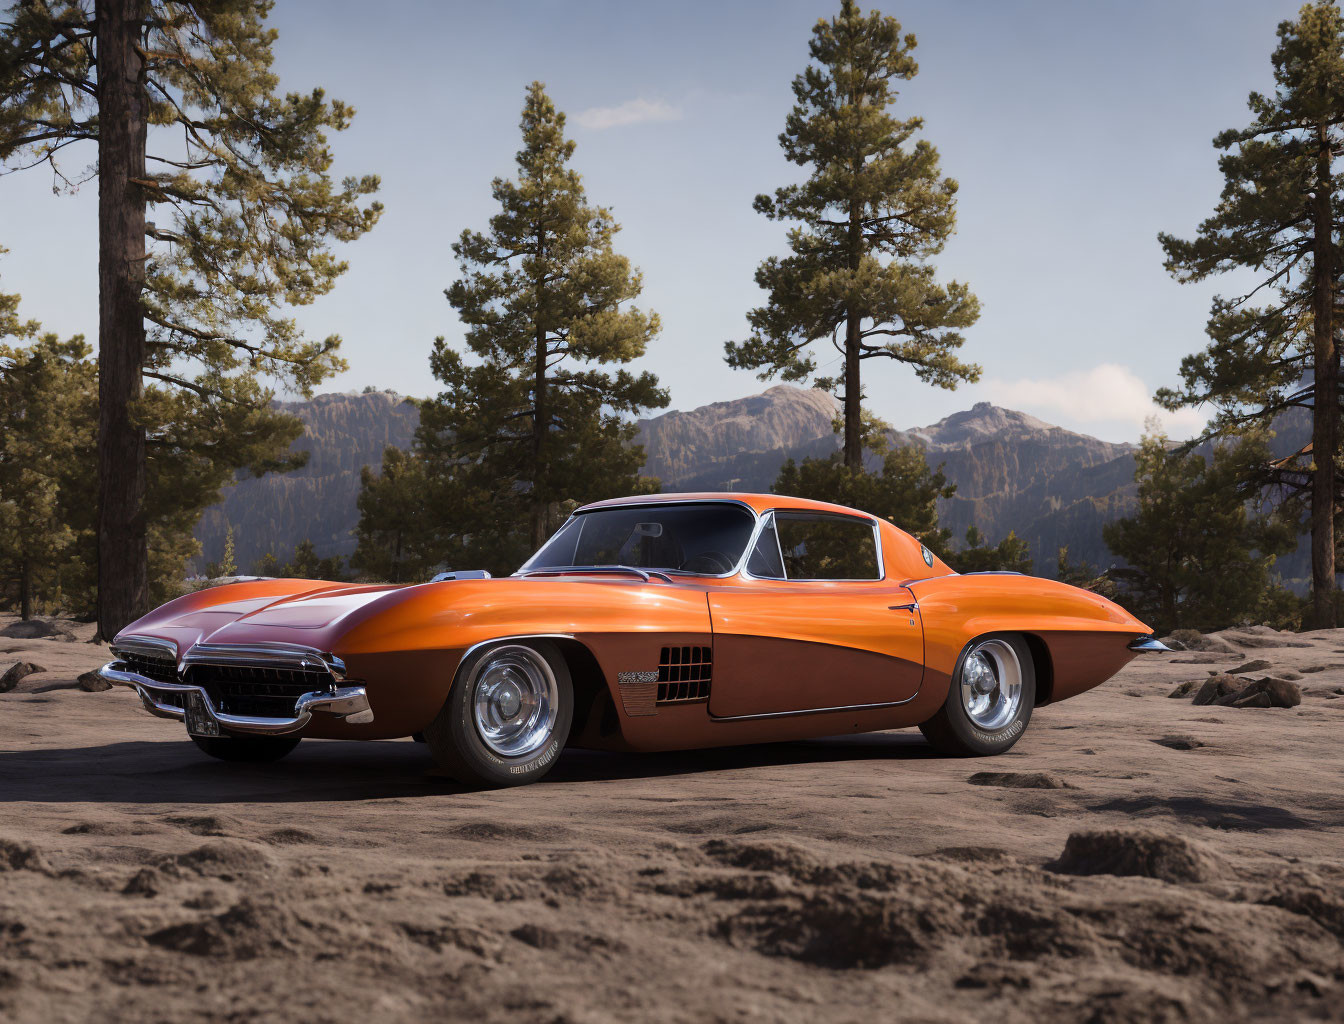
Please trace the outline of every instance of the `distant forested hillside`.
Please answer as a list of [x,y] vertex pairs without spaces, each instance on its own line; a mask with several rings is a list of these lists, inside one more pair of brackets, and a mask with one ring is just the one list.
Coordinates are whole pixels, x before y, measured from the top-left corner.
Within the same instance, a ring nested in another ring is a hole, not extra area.
[[393,392],[370,392],[362,394],[325,394],[308,401],[276,403],[278,407],[304,421],[305,432],[292,448],[311,452],[307,465],[297,472],[242,479],[226,490],[223,501],[207,511],[195,533],[203,548],[202,562],[218,560],[223,554],[227,529],[233,528],[238,568],[245,572],[267,552],[274,552],[283,562],[298,542],[311,538],[318,554],[348,556],[356,546],[351,532],[357,519],[356,502],[363,465],[380,466],[385,446],[409,447],[418,421],[418,410]]

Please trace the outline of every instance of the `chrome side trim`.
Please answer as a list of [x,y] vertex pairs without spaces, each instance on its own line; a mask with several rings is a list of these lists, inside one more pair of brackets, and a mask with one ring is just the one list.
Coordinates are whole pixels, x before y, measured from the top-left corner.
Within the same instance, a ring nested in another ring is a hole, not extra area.
[[573,565],[575,566],[540,568],[517,571],[514,576],[520,578],[551,575],[618,574],[628,574],[638,576],[645,582],[649,582],[654,576],[670,583],[675,582],[666,570],[648,569],[622,565]]
[[918,696],[918,692],[900,701],[885,702],[809,709],[792,711],[776,712],[731,716],[710,716],[711,722],[729,722],[736,721],[793,717],[839,712],[864,711],[896,707],[910,702]]
[[1128,649],[1138,652],[1145,653],[1170,652],[1174,650],[1152,636],[1141,636],[1136,638],[1128,644]]
[[203,687],[179,683],[165,683],[150,679],[121,667],[124,663],[113,661],[98,670],[99,676],[109,682],[134,688],[146,710],[158,717],[182,721],[186,715],[183,709],[155,700],[154,693],[197,693],[223,729],[232,732],[259,735],[281,735],[301,731],[317,713],[331,714],[353,724],[364,724],[375,720],[364,686],[342,687],[328,691],[315,691],[302,695],[296,702],[296,714],[290,718],[279,718],[231,715],[218,712]]

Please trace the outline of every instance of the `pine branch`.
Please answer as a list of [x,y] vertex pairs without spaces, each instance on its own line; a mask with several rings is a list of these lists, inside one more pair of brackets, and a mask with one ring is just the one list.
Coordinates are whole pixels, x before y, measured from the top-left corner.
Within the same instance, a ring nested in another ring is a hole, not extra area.
[[246,407],[247,403],[242,402],[215,389],[206,388],[202,386],[175,376],[169,375],[146,369],[142,369],[142,375],[151,378],[189,390],[206,399],[214,398],[227,403]]

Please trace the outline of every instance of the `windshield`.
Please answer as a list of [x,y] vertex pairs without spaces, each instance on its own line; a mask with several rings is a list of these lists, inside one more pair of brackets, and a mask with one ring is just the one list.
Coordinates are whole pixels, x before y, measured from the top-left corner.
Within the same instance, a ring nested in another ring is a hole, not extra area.
[[701,575],[723,575],[735,569],[755,528],[755,517],[744,507],[727,501],[698,504],[660,504],[592,510],[574,515],[519,571],[586,566],[624,566]]

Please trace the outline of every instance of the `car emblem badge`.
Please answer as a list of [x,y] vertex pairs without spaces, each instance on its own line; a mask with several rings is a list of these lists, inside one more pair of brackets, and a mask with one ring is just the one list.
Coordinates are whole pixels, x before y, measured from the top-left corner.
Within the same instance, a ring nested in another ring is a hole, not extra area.
[[635,671],[617,672],[618,684],[625,685],[654,683],[658,682],[658,673],[657,670]]

